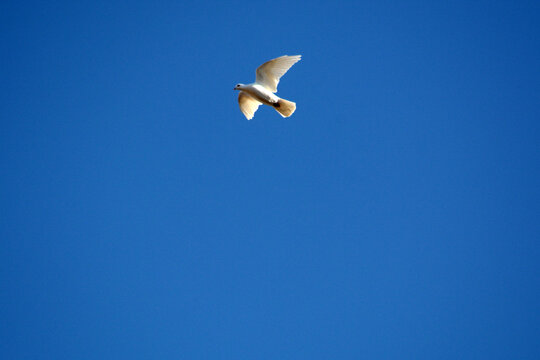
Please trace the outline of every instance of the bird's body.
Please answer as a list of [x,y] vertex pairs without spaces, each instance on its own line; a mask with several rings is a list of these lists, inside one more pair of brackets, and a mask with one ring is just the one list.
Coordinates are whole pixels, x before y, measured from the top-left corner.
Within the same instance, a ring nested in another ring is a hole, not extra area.
[[244,85],[240,85],[240,91],[244,92],[256,100],[266,105],[272,106],[278,102],[279,98],[268,89],[262,85],[255,83]]
[[236,85],[234,90],[240,90],[238,101],[241,110],[248,120],[252,119],[256,110],[262,104],[274,107],[283,117],[289,117],[296,110],[296,103],[280,98],[274,94],[277,90],[277,86],[281,77],[297,62],[301,59],[301,55],[289,56],[285,55],[269,61],[257,68],[256,73],[256,82],[247,85],[241,84]]

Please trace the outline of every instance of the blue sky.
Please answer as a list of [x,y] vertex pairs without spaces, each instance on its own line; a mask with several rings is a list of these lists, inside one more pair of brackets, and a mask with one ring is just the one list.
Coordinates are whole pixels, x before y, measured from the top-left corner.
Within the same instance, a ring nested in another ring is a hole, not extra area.
[[[0,7],[1,74],[0,99],[0,318],[0,358],[11,359],[538,359],[540,355],[540,220],[539,122],[540,118],[540,4],[536,1],[380,2],[162,2],[142,1],[24,2],[4,1]],[[254,81],[254,69],[266,60],[285,54],[304,56],[283,78],[277,94],[298,104],[293,117],[284,120],[271,108],[261,107],[252,121],[246,121],[238,108],[234,84]]]

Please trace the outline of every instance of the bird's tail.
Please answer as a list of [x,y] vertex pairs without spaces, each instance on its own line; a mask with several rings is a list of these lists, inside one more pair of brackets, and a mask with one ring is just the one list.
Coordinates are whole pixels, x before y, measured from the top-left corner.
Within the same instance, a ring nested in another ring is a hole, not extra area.
[[273,105],[276,111],[279,112],[282,117],[287,117],[291,116],[294,112],[296,108],[296,104],[293,102],[286,100],[280,98],[277,103],[274,103]]

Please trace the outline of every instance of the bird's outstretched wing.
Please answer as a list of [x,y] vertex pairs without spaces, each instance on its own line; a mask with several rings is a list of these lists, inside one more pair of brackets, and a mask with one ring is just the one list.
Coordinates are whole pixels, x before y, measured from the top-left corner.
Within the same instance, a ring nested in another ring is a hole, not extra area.
[[280,57],[273,59],[263,64],[257,68],[256,73],[256,83],[260,84],[264,86],[274,93],[277,92],[277,86],[281,77],[297,62],[301,60],[301,55],[297,55],[291,56],[285,55]]
[[241,90],[239,94],[238,101],[239,105],[242,112],[248,120],[251,120],[261,103],[242,91]]

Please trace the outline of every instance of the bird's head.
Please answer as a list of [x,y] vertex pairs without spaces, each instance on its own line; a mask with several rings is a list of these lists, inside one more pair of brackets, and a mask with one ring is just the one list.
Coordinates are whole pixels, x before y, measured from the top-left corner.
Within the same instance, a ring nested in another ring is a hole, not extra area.
[[239,83],[240,84],[236,84],[236,86],[232,89],[235,90],[240,90],[242,88],[243,84]]

